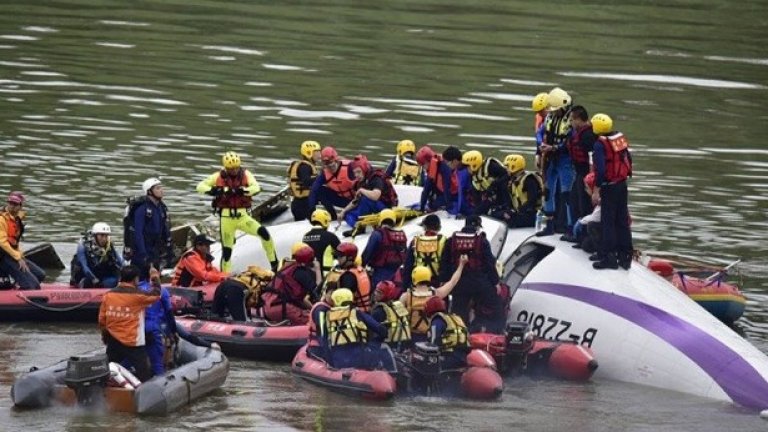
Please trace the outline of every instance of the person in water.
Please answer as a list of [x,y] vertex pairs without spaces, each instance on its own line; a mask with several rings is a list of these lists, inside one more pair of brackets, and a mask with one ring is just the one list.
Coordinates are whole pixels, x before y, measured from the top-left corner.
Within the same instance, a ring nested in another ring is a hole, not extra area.
[[94,224],[79,243],[71,264],[71,276],[70,285],[82,288],[92,288],[96,287],[113,288],[118,284],[120,270],[124,264],[123,257],[117,251],[110,239],[111,228],[107,223],[99,222]]
[[228,273],[219,271],[213,264],[214,259],[210,252],[210,245],[215,242],[205,234],[198,234],[193,241],[193,248],[186,251],[177,264],[174,273],[171,285],[182,287],[195,287],[204,285],[210,283],[217,283],[222,281],[228,277]]
[[26,216],[26,212],[22,210],[25,200],[24,195],[20,192],[11,192],[8,197],[6,206],[0,213],[0,273],[10,276],[19,288],[25,290],[33,290],[40,289],[40,283],[45,279],[45,272],[37,265],[24,257],[24,253],[20,246],[20,242],[23,235],[25,226],[23,222]]

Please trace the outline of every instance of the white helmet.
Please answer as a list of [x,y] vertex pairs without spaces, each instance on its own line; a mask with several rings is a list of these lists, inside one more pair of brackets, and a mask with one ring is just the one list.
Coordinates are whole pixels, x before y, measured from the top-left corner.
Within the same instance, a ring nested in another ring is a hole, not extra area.
[[111,228],[108,224],[101,222],[99,222],[94,224],[91,230],[92,234],[105,234],[110,235],[111,233]]
[[149,194],[150,190],[155,186],[161,184],[161,180],[158,178],[153,177],[148,179],[143,182],[142,186],[142,190],[143,190],[145,194]]

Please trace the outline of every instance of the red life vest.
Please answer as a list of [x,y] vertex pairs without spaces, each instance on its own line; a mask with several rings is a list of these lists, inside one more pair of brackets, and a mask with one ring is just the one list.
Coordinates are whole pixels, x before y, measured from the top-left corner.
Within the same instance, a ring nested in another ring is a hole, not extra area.
[[[427,170],[427,176],[435,186],[440,193],[444,192],[442,175],[439,169],[440,163],[443,160],[441,156],[435,154],[430,161]],[[452,170],[450,185],[450,194],[454,195],[458,193],[458,180],[457,171]]]
[[375,178],[380,178],[384,186],[379,199],[386,207],[395,207],[398,203],[398,198],[395,190],[390,180],[382,169],[373,169],[370,175],[365,180],[366,183]]
[[629,144],[627,138],[620,132],[615,132],[611,135],[598,137],[599,141],[603,144],[605,151],[605,178],[607,182],[612,183],[621,182],[632,176],[632,163],[629,151]]
[[305,294],[304,289],[300,283],[295,279],[295,273],[300,267],[297,263],[293,262],[286,266],[276,274],[271,287],[266,289],[266,291],[276,292],[283,302],[298,304],[302,304]]
[[325,186],[334,191],[340,196],[347,199],[353,199],[355,196],[355,180],[349,176],[350,168],[349,169],[350,161],[348,160],[343,160],[339,162],[339,167],[336,172],[331,173],[326,169],[322,170],[326,181]]
[[[219,209],[250,209],[252,202],[252,197],[245,195],[239,195],[229,192],[222,195],[215,197],[212,204],[213,207]],[[245,170],[239,169],[237,174],[233,176],[228,175],[226,170],[221,170],[215,184],[218,187],[225,187],[231,190],[239,188],[246,188],[249,186],[247,176]]]
[[405,234],[402,230],[385,227],[379,227],[374,230],[382,234],[382,240],[377,250],[370,263],[371,267],[393,267],[402,265],[405,259],[405,254],[407,247],[407,238]]
[[567,144],[568,151],[574,164],[589,164],[589,154],[579,145],[583,134],[588,130],[591,130],[591,125],[588,124],[577,130],[575,130]]
[[457,232],[450,238],[451,254],[451,258],[454,266],[458,266],[461,255],[468,255],[468,261],[465,266],[466,270],[482,271],[484,266],[483,253],[483,241],[485,238],[485,233],[471,233]]

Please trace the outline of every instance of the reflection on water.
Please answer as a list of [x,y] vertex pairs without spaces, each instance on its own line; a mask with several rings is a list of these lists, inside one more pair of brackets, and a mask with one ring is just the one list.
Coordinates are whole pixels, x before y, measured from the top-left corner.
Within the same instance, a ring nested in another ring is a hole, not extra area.
[[[731,260],[739,257],[749,300],[744,330],[756,344],[768,339],[763,293],[768,292],[768,243],[765,239],[768,180],[768,153],[762,144],[766,92],[765,23],[740,17],[767,15],[765,3],[712,1],[677,4],[650,2],[617,5],[557,4],[544,12],[538,3],[493,0],[470,5],[453,1],[391,2],[384,7],[339,0],[303,5],[201,0],[139,5],[81,0],[52,3],[10,2],[0,17],[0,147],[0,193],[22,189],[28,196],[29,224],[25,240],[72,242],[95,221],[106,221],[119,230],[126,196],[140,193],[140,183],[149,176],[161,176],[175,223],[207,217],[209,200],[193,192],[195,183],[218,167],[220,155],[228,149],[240,152],[267,194],[284,186],[288,159],[298,155],[298,144],[309,138],[336,147],[343,156],[363,152],[382,166],[403,137],[441,149],[452,144],[500,157],[512,152],[522,152],[533,165],[531,95],[558,85],[572,92],[575,102],[612,115],[633,145],[636,169],[630,188],[634,232],[639,247]],[[755,424],[729,409],[679,398],[603,383],[585,387],[533,382],[513,385],[501,403],[489,404],[451,403],[466,409],[451,410],[441,401],[415,399],[368,407],[372,430],[408,430],[422,427],[497,430],[499,425],[528,429],[614,430],[616,425],[634,424],[636,429],[688,430],[702,418],[724,425]],[[235,361],[227,389],[167,421],[120,418],[123,427],[108,419],[54,416],[54,429],[175,427],[188,428],[335,430],[355,426],[359,419],[343,412],[349,400],[295,381],[283,367]],[[0,339],[0,350],[11,359],[3,365],[16,374],[32,364],[51,362],[72,347],[92,339],[82,326],[62,335],[32,326],[28,337]],[[13,412],[10,422],[19,428],[43,428],[41,417]],[[594,33],[595,19],[618,24],[606,35]],[[35,343],[54,338],[58,352],[51,358],[49,345]],[[3,385],[10,384],[10,372],[0,371]]]

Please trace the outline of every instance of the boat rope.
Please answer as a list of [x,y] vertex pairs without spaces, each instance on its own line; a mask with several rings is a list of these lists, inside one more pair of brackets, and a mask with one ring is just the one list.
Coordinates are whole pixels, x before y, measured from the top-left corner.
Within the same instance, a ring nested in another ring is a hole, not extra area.
[[68,307],[59,308],[47,306],[38,303],[34,301],[19,293],[17,297],[21,299],[25,302],[40,309],[52,312],[67,312],[75,310],[81,308],[89,303],[93,300],[93,296],[82,302],[78,304]]

